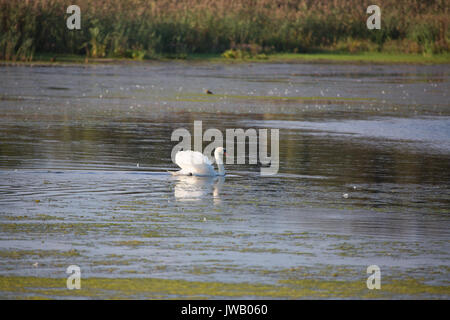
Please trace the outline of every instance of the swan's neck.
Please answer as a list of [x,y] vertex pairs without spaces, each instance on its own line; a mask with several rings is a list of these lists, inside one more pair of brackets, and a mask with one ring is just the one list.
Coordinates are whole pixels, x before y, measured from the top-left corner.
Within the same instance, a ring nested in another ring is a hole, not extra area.
[[223,159],[220,157],[216,157],[216,161],[218,168],[218,175],[223,176],[225,175],[225,170],[223,162]]

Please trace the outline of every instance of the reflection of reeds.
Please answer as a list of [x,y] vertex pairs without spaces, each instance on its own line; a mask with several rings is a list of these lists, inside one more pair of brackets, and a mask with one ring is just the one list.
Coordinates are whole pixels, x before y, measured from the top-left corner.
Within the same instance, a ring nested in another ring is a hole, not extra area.
[[380,5],[382,10],[382,29],[369,31],[365,26],[367,2],[359,0],[277,0],[261,0],[257,1],[241,0],[161,0],[157,1],[139,0],[79,0],[75,3],[80,6],[82,15],[82,30],[71,31],[66,28],[66,8],[74,1],[62,0],[0,0],[0,59],[30,60],[35,52],[68,53],[84,54],[94,57],[113,56],[139,59],[161,53],[181,56],[191,53],[220,53],[226,50],[243,46],[251,52],[256,48],[261,48],[257,55],[267,51],[302,52],[319,48],[326,48],[348,52],[382,50],[421,53],[449,52],[449,12],[447,0],[424,1],[396,0],[386,0]]

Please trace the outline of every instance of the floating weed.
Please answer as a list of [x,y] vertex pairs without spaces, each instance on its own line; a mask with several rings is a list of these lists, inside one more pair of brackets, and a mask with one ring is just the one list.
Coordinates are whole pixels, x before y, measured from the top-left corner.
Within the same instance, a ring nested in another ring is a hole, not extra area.
[[343,243],[337,244],[333,246],[333,250],[340,251],[336,254],[343,256],[356,256],[358,252],[357,247],[351,244],[345,242]]
[[64,218],[62,217],[57,217],[44,214],[38,214],[32,219],[45,221],[50,220],[64,220]]
[[118,265],[131,265],[129,264],[133,261],[127,260],[97,260],[90,263],[94,266],[101,266]]
[[113,254],[109,254],[108,256],[107,254],[107,258],[114,259],[119,259],[124,257],[124,255]]
[[[306,278],[281,280],[276,284],[272,285],[268,284],[206,282],[152,278],[86,278],[81,281],[82,290],[66,290],[66,279],[8,276],[0,276],[0,296],[4,298],[9,297],[19,297],[28,299],[37,298],[57,298],[73,296],[108,299],[113,297],[128,298],[187,298],[194,297],[217,298],[223,297],[232,298],[257,297],[264,298],[288,298],[293,299],[308,298],[393,298],[401,296],[420,297],[425,294],[430,294],[435,297],[448,298],[450,291],[448,286],[434,286],[415,279],[405,279],[401,280],[383,279],[382,290],[367,290],[366,279],[359,279],[352,281],[326,280],[319,280]],[[192,268],[193,274],[209,272],[210,270],[200,268]],[[131,270],[127,273],[136,273]]]
[[279,253],[283,252],[279,249],[277,248],[254,248],[248,247],[250,248],[246,248],[238,249],[239,252],[246,252],[263,253]]
[[140,236],[147,238],[151,238],[162,237],[161,233],[160,233],[156,231],[149,231],[144,233]]
[[326,234],[325,237],[330,238],[340,239],[345,240],[350,240],[351,238],[351,236],[347,235],[330,234]]
[[140,246],[146,244],[145,242],[138,240],[127,240],[123,241],[118,241],[112,242],[116,245],[121,246],[129,246],[133,247],[136,246]]
[[0,250],[0,258],[5,259],[23,259],[27,257],[36,257],[40,258],[53,257],[76,257],[80,256],[80,251],[73,249],[68,251],[48,250]]
[[197,275],[211,274],[215,273],[214,269],[210,268],[198,267],[194,267],[194,268],[188,271],[188,273],[194,274]]

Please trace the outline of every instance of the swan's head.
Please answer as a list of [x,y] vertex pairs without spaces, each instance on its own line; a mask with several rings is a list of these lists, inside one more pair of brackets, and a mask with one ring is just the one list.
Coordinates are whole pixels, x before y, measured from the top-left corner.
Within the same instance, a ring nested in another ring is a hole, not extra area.
[[215,158],[218,159],[223,159],[224,154],[226,157],[227,153],[226,155],[226,149],[223,148],[223,147],[219,147],[215,149],[214,154]]

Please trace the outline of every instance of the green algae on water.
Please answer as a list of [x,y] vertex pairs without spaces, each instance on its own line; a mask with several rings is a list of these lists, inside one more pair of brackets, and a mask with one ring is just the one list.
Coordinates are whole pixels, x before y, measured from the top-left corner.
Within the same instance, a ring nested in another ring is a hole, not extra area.
[[[381,290],[367,290],[365,279],[350,281],[338,281],[310,279],[306,278],[300,279],[280,280],[276,285],[264,284],[240,283],[207,282],[150,278],[93,278],[81,279],[81,290],[67,290],[66,285],[66,279],[13,276],[0,276],[0,298],[47,299],[79,297],[105,299],[124,298],[153,299],[182,298],[275,298],[290,299],[313,298],[385,298],[408,297],[420,298],[425,294],[438,298],[448,298],[450,294],[449,286],[433,286],[411,278],[400,280],[383,280]],[[205,272],[198,269],[193,269],[193,274]]]

